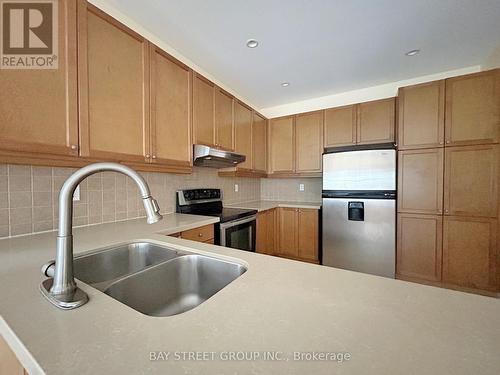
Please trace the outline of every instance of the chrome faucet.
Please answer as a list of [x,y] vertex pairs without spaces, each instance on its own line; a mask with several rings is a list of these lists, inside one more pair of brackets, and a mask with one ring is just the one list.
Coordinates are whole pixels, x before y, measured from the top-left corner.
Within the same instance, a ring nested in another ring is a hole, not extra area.
[[72,201],[74,192],[79,183],[87,177],[98,172],[109,171],[120,172],[132,178],[139,188],[141,197],[146,211],[147,219],[147,224],[152,224],[162,219],[157,202],[151,196],[149,188],[146,182],[139,174],[129,167],[115,163],[94,163],[86,166],[76,171],[66,180],[61,189],[59,196],[59,222],[56,249],[56,255],[54,272],[53,277],[43,281],[40,286],[40,290],[47,299],[56,306],[62,309],[73,309],[79,307],[88,301],[88,297],[86,293],[78,288],[74,279],[73,268],[73,247],[72,224],[72,212],[73,208]]

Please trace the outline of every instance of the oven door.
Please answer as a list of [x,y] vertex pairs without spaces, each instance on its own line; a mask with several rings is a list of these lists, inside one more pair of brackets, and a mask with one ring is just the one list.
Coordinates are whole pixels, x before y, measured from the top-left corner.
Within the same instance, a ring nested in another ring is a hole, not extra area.
[[255,251],[256,231],[256,215],[252,215],[252,216],[220,224],[220,245],[232,248],[249,251]]

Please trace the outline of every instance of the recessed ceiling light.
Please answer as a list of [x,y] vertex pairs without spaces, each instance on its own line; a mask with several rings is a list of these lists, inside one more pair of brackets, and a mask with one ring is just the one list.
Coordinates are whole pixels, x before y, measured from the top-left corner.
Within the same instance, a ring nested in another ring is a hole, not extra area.
[[257,40],[253,39],[249,39],[246,43],[247,47],[250,48],[256,48],[259,44],[259,42]]
[[414,49],[416,50],[412,50],[405,53],[406,56],[414,56],[420,53],[420,50],[418,49]]
[[291,84],[288,82],[284,82],[280,84],[282,85],[281,86],[283,87],[287,87]]

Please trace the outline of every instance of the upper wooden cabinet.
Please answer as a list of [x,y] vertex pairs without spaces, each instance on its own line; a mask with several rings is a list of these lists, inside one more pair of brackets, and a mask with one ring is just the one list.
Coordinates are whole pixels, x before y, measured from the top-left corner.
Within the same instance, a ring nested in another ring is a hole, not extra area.
[[0,149],[28,153],[32,153],[33,157],[38,157],[40,153],[56,155],[78,155],[77,75],[76,26],[77,18],[76,3],[72,1],[59,2],[58,9],[58,69],[50,70],[28,70],[6,69],[0,70]]
[[81,155],[96,158],[138,162],[149,161],[150,150],[149,137],[149,58],[148,43],[145,39],[96,8],[82,1],[80,5],[79,18],[79,52],[78,57],[79,81]]
[[270,173],[293,173],[295,169],[294,158],[295,151],[294,148],[294,116],[286,116],[288,117],[276,118],[270,120],[269,140],[270,144],[270,154],[269,158],[270,164]]
[[215,85],[211,82],[196,73],[193,76],[193,128],[194,136],[193,143],[198,144],[202,144],[211,146],[215,146]]
[[432,281],[441,281],[442,252],[442,231],[443,227],[441,215],[420,215],[403,213],[398,215],[397,226],[397,257],[396,271],[397,275]]
[[235,117],[235,149],[237,153],[240,153],[246,156],[245,162],[239,164],[238,168],[252,169],[252,127],[253,115],[252,110],[236,100],[234,108],[235,112],[234,119]]
[[357,128],[357,144],[367,144],[393,142],[395,141],[395,98],[390,98],[386,99],[357,104],[358,105]]
[[465,287],[494,291],[499,291],[497,275],[497,238],[498,224],[497,220],[485,218],[449,217],[445,216],[444,221],[443,244],[443,282]]
[[481,217],[497,217],[498,175],[498,145],[484,145],[480,146],[472,146],[452,147],[446,148],[445,158],[444,209],[446,215],[459,215]]
[[445,133],[446,144],[451,145],[484,144],[498,142],[498,134],[500,123],[500,69],[490,71],[452,78],[446,80],[446,100]]
[[321,172],[322,168],[323,134],[323,111],[316,112],[297,115],[295,119],[295,153],[296,157],[295,166],[295,171],[299,173],[304,172]]
[[437,148],[433,149],[398,151],[398,212],[416,213],[437,214],[442,214],[443,196],[443,180],[444,152],[442,148]]
[[216,88],[215,97],[215,110],[216,146],[224,149],[234,151],[234,130],[233,107],[233,97],[229,94],[219,88]]
[[399,106],[398,137],[398,146],[399,150],[438,147],[443,147],[444,143],[445,82],[446,81],[442,80],[429,83],[406,87],[399,89],[398,100]]
[[267,120],[261,116],[254,112],[253,117],[252,132],[253,154],[253,169],[257,171],[265,173],[267,170]]
[[190,166],[192,150],[191,141],[191,70],[156,47],[152,46],[151,51],[151,158],[154,163],[162,164]]
[[324,111],[324,147],[330,147],[347,146],[356,144],[357,116],[357,109],[356,105],[352,105],[348,106],[328,109]]

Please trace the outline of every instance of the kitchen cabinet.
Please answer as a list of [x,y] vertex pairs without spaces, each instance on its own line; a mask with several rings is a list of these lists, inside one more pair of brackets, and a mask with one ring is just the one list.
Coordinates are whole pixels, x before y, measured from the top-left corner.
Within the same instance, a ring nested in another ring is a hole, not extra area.
[[263,173],[267,173],[267,121],[265,118],[254,112],[253,116],[252,131],[252,136],[253,150],[252,154],[253,166],[253,170]]
[[195,73],[193,77],[193,125],[194,139],[193,143],[198,144],[202,144],[211,146],[215,146],[215,85],[203,77]]
[[441,215],[424,215],[399,213],[397,223],[397,256],[396,273],[398,277],[408,277],[431,281],[441,281],[442,252],[442,241],[443,221]]
[[485,290],[498,291],[497,264],[497,237],[498,223],[496,219],[451,216],[445,217],[444,222],[443,247],[443,282],[463,287]]
[[391,98],[335,108],[331,108],[324,111],[324,147],[335,147],[344,146],[395,142],[395,98]]
[[79,2],[80,6],[79,14],[78,51],[80,118],[81,155],[97,159],[137,162],[146,162],[150,160],[149,123],[149,63],[148,42],[143,37],[129,29],[87,2]]
[[444,152],[442,148],[435,148],[431,149],[426,149],[398,151],[398,212],[434,214],[442,214],[443,206],[443,182]]
[[201,227],[195,228],[181,232],[170,235],[170,236],[199,242],[209,243],[210,244],[214,244],[214,237],[215,239],[214,230],[214,224],[210,224]]
[[321,172],[322,170],[323,133],[323,111],[309,113],[297,115],[295,119],[295,173],[308,172]]
[[487,144],[498,143],[498,130],[500,123],[500,69],[496,69],[489,71],[452,78],[446,80],[446,100],[445,133],[446,145]]
[[27,375],[23,367],[12,350],[10,348],[6,341],[0,336],[0,374],[17,375]]
[[294,140],[294,116],[288,116],[270,120],[269,143],[270,141],[270,172],[274,174],[285,173],[293,173],[295,169],[295,162],[294,157],[295,153]]
[[395,98],[372,101],[358,104],[357,127],[357,144],[389,143],[388,142],[395,142]]
[[155,46],[152,46],[150,55],[151,65],[151,135],[150,139],[151,145],[151,158],[152,162],[165,165],[190,167],[192,150],[191,141],[191,71],[188,67],[171,57]]
[[53,159],[60,160],[60,156],[68,156],[73,160],[78,154],[79,145],[78,136],[78,127],[76,26],[77,19],[76,2],[72,1],[59,2],[58,29],[58,69],[35,70],[4,69],[0,70],[0,151],[6,151],[18,156],[29,156],[33,158],[39,158],[43,155],[52,155]]
[[215,116],[216,138],[215,145],[219,148],[234,151],[234,132],[233,109],[233,97],[229,94],[219,88],[216,88],[215,95]]
[[399,150],[444,147],[444,124],[445,102],[445,80],[438,81],[400,88],[398,94],[398,146]]
[[250,108],[238,101],[236,101],[234,106],[235,130],[235,151],[246,156],[245,162],[239,164],[237,168],[252,169],[252,128],[253,114]]
[[324,147],[334,147],[354,145],[356,144],[357,105],[350,105],[342,107],[328,109],[324,111]]
[[278,245],[277,254],[281,256],[315,263],[319,263],[318,256],[318,211],[313,209],[305,209],[280,207],[278,210]]
[[480,145],[475,146],[447,147],[445,153],[444,215],[453,215],[497,218],[498,174],[498,145]]
[[256,251],[259,253],[272,255],[275,253],[276,235],[276,209],[271,209],[265,211],[259,212],[257,216]]

